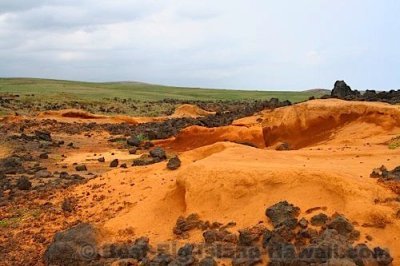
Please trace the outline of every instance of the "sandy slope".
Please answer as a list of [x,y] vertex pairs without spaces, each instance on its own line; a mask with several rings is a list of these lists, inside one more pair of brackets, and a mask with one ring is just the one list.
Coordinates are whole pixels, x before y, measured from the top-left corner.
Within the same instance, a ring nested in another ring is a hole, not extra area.
[[175,112],[170,116],[173,117],[193,117],[193,118],[210,115],[215,114],[215,112],[210,112],[202,109],[195,105],[188,104],[184,104],[176,108]]
[[[316,150],[304,150],[285,152],[267,151],[230,143],[218,143],[181,154],[183,165],[178,171],[167,171],[164,163],[142,168],[132,168],[125,170],[116,170],[77,189],[76,196],[88,191],[98,197],[105,195],[100,204],[90,200],[83,204],[82,209],[92,214],[108,229],[117,233],[122,229],[132,228],[137,236],[146,234],[156,243],[173,239],[172,229],[178,216],[197,212],[204,220],[224,222],[235,221],[239,228],[252,225],[265,220],[264,211],[266,207],[285,199],[297,205],[303,210],[324,205],[329,213],[339,212],[361,225],[365,223],[374,224],[378,220],[392,221],[383,229],[356,227],[363,232],[361,241],[365,240],[366,234],[374,236],[373,244],[389,247],[396,258],[400,259],[400,251],[397,243],[400,230],[400,221],[392,219],[399,207],[398,203],[375,204],[375,200],[382,200],[396,196],[369,177],[371,169],[383,163],[391,167],[395,166],[400,157],[400,152],[394,151],[388,152],[384,146],[365,147],[360,149],[355,147],[331,149],[327,147]],[[110,213],[110,220],[103,215],[106,208]],[[193,240],[200,240],[199,236],[194,235]],[[96,185],[101,187],[93,189]]]
[[172,115],[168,116],[150,117],[135,117],[123,115],[110,116],[93,114],[89,112],[77,109],[68,109],[53,111],[46,111],[41,113],[36,116],[40,119],[54,119],[60,122],[84,122],[107,123],[123,123],[136,124],[152,122],[160,122],[172,118],[192,117],[193,118],[215,114],[215,112],[209,112],[202,109],[197,106],[188,104],[184,104],[177,107],[175,111]]
[[[300,207],[302,211],[316,207],[327,207],[326,214],[341,213],[356,223],[356,228],[362,232],[360,242],[366,241],[366,235],[374,236],[369,246],[380,246],[389,248],[397,263],[400,259],[400,247],[399,243],[400,221],[394,217],[400,206],[399,202],[387,200],[398,196],[369,176],[372,169],[384,164],[390,169],[399,165],[400,150],[389,150],[385,142],[400,133],[399,121],[400,115],[398,106],[330,100],[309,102],[268,112],[236,122],[243,125],[209,129],[191,127],[181,132],[177,138],[163,143],[171,149],[181,153],[182,167],[175,171],[168,171],[164,163],[148,166],[114,170],[75,189],[70,195],[80,198],[79,215],[115,233],[115,237],[122,239],[127,235],[122,233],[129,228],[137,236],[147,235],[154,244],[174,239],[172,229],[178,216],[198,213],[203,220],[226,222],[235,221],[238,228],[254,225],[260,221],[267,222],[264,213],[266,207],[285,199]],[[217,142],[225,140],[247,142],[250,135],[262,145],[284,140],[296,146],[297,150],[283,151],[255,148],[230,142]],[[260,126],[254,126],[260,119],[264,120],[264,138]],[[190,240],[197,241],[201,240],[200,234],[191,234]],[[377,224],[386,224],[385,229],[377,228]]]
[[265,112],[262,119],[264,137],[267,147],[281,141],[286,141],[294,148],[300,148],[314,145],[335,139],[340,142],[355,139],[363,139],[380,135],[386,135],[397,131],[400,126],[400,106],[392,105],[381,103],[350,102],[339,100],[331,99],[329,100],[314,100],[288,107],[280,108],[270,112]]
[[226,126],[214,128],[209,128],[198,126],[190,126],[180,131],[176,137],[169,139],[156,142],[165,148],[176,151],[186,151],[200,147],[223,141],[227,141],[244,144],[261,148],[265,147],[262,131],[262,127],[259,125],[249,127],[241,126]]

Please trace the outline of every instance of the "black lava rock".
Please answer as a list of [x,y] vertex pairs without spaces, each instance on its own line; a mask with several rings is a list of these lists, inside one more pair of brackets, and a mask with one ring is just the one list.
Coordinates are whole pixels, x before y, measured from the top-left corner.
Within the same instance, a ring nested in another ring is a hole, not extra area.
[[167,168],[171,170],[175,170],[179,168],[181,165],[181,160],[177,156],[172,158],[168,161],[167,166]]
[[17,188],[21,190],[29,190],[32,186],[32,184],[26,176],[22,176],[18,179],[17,184]]
[[119,164],[119,160],[117,159],[113,159],[115,160],[111,161],[110,166],[112,168],[114,168],[118,166]]

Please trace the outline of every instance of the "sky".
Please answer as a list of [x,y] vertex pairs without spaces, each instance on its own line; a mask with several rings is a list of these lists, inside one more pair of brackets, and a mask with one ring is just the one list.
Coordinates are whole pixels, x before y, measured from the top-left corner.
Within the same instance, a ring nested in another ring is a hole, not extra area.
[[198,87],[267,90],[302,90],[316,88],[332,89],[335,80],[344,80],[354,89],[400,89],[400,1],[394,0],[143,0],[0,0],[0,77],[35,77],[90,81],[139,81],[158,84]]

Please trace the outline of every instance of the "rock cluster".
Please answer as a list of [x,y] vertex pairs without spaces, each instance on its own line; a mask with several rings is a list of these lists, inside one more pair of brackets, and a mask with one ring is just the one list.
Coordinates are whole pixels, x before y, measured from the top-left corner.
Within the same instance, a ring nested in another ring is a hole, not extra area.
[[345,81],[340,80],[335,82],[334,87],[332,91],[330,96],[326,96],[323,98],[327,98],[332,97],[347,100],[368,101],[372,101],[385,102],[393,104],[400,103],[400,90],[394,91],[396,90],[391,90],[387,92],[383,91],[378,92],[374,90],[366,90],[363,94],[357,90],[352,90],[351,87],[346,84]]
[[179,217],[173,230],[176,236],[187,238],[190,230],[198,230],[202,231],[204,243],[185,243],[175,253],[167,248],[154,250],[150,245],[150,239],[142,237],[128,243],[117,243],[100,246],[97,240],[98,230],[87,224],[82,224],[57,234],[45,253],[45,260],[48,265],[79,265],[83,263],[101,265],[107,262],[122,263],[128,262],[133,264],[150,265],[217,265],[217,259],[230,259],[233,265],[254,265],[262,262],[265,254],[268,258],[268,265],[377,265],[381,266],[390,265],[393,260],[388,250],[377,247],[371,249],[365,244],[353,244],[361,236],[351,222],[342,215],[336,213],[330,217],[323,213],[315,215],[311,218],[312,228],[304,217],[299,219],[301,209],[285,201],[281,201],[268,208],[265,213],[274,228],[269,229],[261,223],[249,228],[240,229],[237,235],[227,229],[235,223],[230,223],[226,225],[202,221],[197,214],[192,214],[187,217]]

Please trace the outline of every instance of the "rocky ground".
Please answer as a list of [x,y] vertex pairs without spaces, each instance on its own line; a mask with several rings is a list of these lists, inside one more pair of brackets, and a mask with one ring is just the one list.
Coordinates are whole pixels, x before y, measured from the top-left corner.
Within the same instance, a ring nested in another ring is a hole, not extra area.
[[[400,258],[397,235],[400,230],[400,198],[398,161],[400,152],[388,144],[400,134],[400,111],[396,106],[334,100],[318,100],[294,105],[276,100],[247,102],[186,102],[171,100],[153,103],[173,107],[162,113],[162,118],[135,122],[114,120],[112,116],[99,118],[94,116],[80,117],[36,116],[43,111],[76,108],[103,115],[107,113],[100,105],[87,107],[65,103],[53,106],[35,104],[29,107],[9,95],[0,99],[1,108],[21,110],[20,114],[5,116],[0,122],[0,265],[257,265],[396,265]],[[183,113],[175,117],[173,109],[182,104],[194,104],[205,110],[199,117]],[[345,98],[354,93],[339,81],[331,96]],[[121,101],[130,106],[136,103]]]

